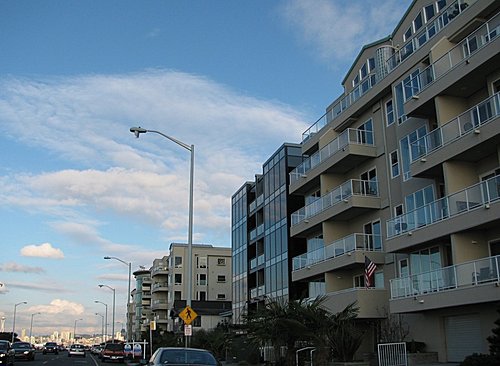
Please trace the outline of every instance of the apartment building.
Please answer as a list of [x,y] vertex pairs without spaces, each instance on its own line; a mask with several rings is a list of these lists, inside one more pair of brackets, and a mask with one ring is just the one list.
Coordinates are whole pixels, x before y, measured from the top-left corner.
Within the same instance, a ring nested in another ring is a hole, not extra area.
[[256,174],[254,182],[246,182],[232,197],[232,224],[233,288],[232,321],[236,324],[242,323],[244,314],[250,309],[257,307],[269,298],[295,299],[302,295],[306,295],[305,290],[300,283],[295,284],[291,283],[291,258],[305,250],[305,240],[301,238],[290,239],[290,214],[303,205],[303,198],[290,195],[288,190],[289,182],[289,174],[302,160],[300,144],[284,143],[263,165],[262,174]]
[[142,332],[148,332],[150,323],[148,323],[152,320],[151,301],[151,270],[141,269],[133,272],[135,279],[135,289],[130,292],[133,299],[132,324],[132,340],[143,340]]
[[[191,306],[198,316],[192,323],[195,332],[197,328],[210,329],[216,327],[218,323],[224,320],[222,314],[231,309],[231,272],[232,268],[231,253],[231,247],[217,247],[207,244],[192,244],[192,292],[191,296],[192,302]],[[167,305],[169,316],[167,327],[169,331],[181,332],[183,323],[177,315],[185,308],[188,288],[188,268],[187,264],[188,256],[188,248],[187,244],[173,243],[169,247]]]
[[169,256],[165,256],[153,260],[153,264],[150,270],[151,272],[151,279],[152,283],[151,290],[151,308],[156,324],[156,328],[159,330],[167,330],[168,326],[167,326],[169,318],[168,293],[169,285],[168,287],[169,268],[168,264]]
[[[308,298],[323,294],[327,297],[326,305],[334,313],[355,301],[359,307],[360,324],[367,332],[360,353],[373,352],[382,332],[383,320],[394,316],[408,332],[406,339],[424,342],[428,352],[435,352],[439,362],[455,362],[474,352],[488,353],[487,339],[497,317],[496,308],[500,300],[500,125],[499,121],[500,105],[500,2],[496,0],[414,0],[390,36],[363,46],[342,81],[344,92],[326,108],[326,113],[303,133],[301,145],[302,162],[290,173],[288,194],[302,198],[302,205],[291,214],[289,252],[291,259],[291,289],[306,290]],[[237,231],[238,225],[252,227],[250,222],[252,193],[256,184],[248,182],[233,197],[233,257],[254,258],[249,253],[253,241]],[[251,269],[239,266],[234,273],[235,295],[239,299],[251,292]],[[374,279],[367,289],[364,276],[366,257],[376,264]],[[233,307],[237,310],[243,307],[243,301],[236,301]],[[234,211],[238,200],[243,200],[242,209]],[[270,290],[264,281],[264,293]],[[238,266],[250,264],[243,260]]]

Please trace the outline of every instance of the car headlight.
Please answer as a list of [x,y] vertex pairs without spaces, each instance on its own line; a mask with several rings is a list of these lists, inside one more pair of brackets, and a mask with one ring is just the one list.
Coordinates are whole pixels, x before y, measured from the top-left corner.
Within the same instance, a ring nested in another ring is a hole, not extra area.
[[24,351],[24,354],[29,354],[29,351]]
[[0,357],[5,357],[6,355],[2,353],[1,355],[0,353]]

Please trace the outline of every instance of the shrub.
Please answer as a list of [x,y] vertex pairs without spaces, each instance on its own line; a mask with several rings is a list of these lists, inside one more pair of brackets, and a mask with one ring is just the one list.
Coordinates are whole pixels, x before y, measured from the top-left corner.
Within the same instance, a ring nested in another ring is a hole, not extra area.
[[459,365],[460,366],[498,366],[500,361],[500,359],[495,356],[491,355],[475,353],[471,355],[466,357]]

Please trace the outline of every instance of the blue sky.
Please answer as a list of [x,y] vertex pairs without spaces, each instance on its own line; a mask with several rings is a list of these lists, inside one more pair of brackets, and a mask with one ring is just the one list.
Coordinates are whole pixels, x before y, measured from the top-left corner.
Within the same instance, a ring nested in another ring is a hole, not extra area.
[[370,43],[390,34],[412,1],[408,0],[295,0],[134,1],[126,0],[53,1],[0,0],[0,209],[0,302],[0,315],[6,317],[5,330],[11,331],[14,303],[29,301],[17,307],[16,332],[29,327],[31,314],[35,313],[34,334],[73,329],[74,320],[79,318],[78,332],[99,333],[101,318],[94,314],[105,310],[95,299],[112,305],[112,291],[98,288],[98,283],[116,288],[117,321],[124,321],[128,268],[120,262],[102,260],[107,254],[132,262],[132,270],[151,265],[153,259],[166,255],[170,243],[187,241],[189,152],[156,134],[147,134],[136,140],[128,129],[136,125],[161,131],[195,147],[194,242],[230,247],[230,199],[234,191],[261,171],[262,163],[284,142],[300,142],[302,132],[324,113],[326,107],[343,92],[340,83],[363,44]]

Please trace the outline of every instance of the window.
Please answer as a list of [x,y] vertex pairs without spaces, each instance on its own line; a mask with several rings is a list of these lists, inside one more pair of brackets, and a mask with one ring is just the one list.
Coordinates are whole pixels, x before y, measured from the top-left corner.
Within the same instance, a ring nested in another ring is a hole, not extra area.
[[394,178],[400,175],[399,160],[398,151],[396,150],[390,153],[391,175],[391,178]]
[[225,266],[226,264],[226,258],[218,258],[217,261],[217,265],[221,266]]
[[365,239],[365,249],[370,250],[381,250],[382,246],[381,229],[381,225],[380,220],[378,220],[364,225],[364,234],[366,234]]
[[360,175],[361,185],[359,194],[360,193],[366,195],[376,195],[378,194],[377,187],[377,177],[376,168],[372,169]]
[[207,257],[197,257],[197,267],[200,268],[207,268]]
[[410,157],[411,151],[412,143],[416,141],[422,137],[428,132],[426,126],[423,126],[412,132],[400,140],[401,164],[403,175],[404,180],[407,180],[411,178],[410,168],[411,160],[411,155]]
[[373,58],[369,58],[368,61],[369,72],[371,72],[375,70],[375,59]]
[[423,22],[422,13],[419,13],[415,18],[413,22],[415,32],[416,32],[423,26]]
[[425,21],[427,22],[435,15],[434,4],[431,4],[425,7],[424,6]]
[[394,112],[393,103],[392,99],[387,102],[386,103],[386,120],[387,126],[392,125],[394,122]]
[[174,294],[174,300],[181,300],[181,291],[175,291]]
[[198,291],[197,293],[197,297],[199,301],[206,301],[206,291]]
[[204,286],[207,285],[207,275],[205,274],[199,274],[197,275],[198,279],[198,285]]
[[226,281],[226,276],[224,275],[218,275],[217,278],[217,282],[220,283],[225,283]]
[[360,75],[361,79],[364,79],[368,74],[368,70],[367,65],[368,64],[364,63],[360,70]]
[[226,299],[226,295],[223,293],[218,293],[217,296],[217,300],[224,300]]
[[397,217],[403,214],[404,213],[403,206],[402,204],[395,206],[394,209],[394,217]]
[[174,284],[177,285],[183,284],[182,283],[182,274],[175,274],[174,280]]
[[442,10],[446,5],[446,0],[438,0],[437,2],[438,12]]
[[359,127],[357,132],[358,134],[358,143],[373,145],[373,126],[372,119],[370,119],[367,121]]
[[174,261],[175,259],[174,266],[176,268],[182,268],[182,260],[183,258],[179,256],[175,256]]
[[411,37],[412,33],[412,27],[409,27],[405,33],[404,33],[403,37],[403,41],[405,42]]

